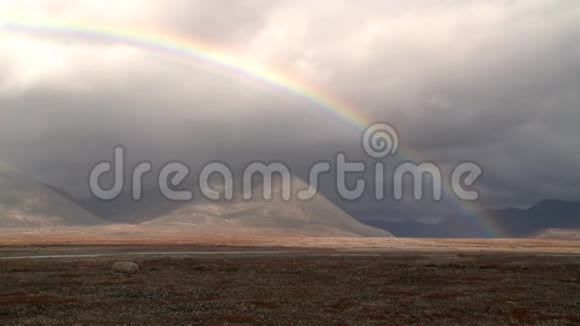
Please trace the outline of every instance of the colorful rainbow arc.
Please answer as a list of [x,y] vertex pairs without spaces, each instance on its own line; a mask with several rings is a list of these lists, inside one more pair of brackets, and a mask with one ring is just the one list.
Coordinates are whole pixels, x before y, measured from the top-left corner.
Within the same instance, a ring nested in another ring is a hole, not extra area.
[[[118,43],[153,51],[191,58],[219,66],[227,70],[245,77],[251,78],[282,90],[296,97],[309,103],[312,107],[325,111],[359,129],[364,130],[375,121],[350,105],[322,89],[307,84],[288,73],[272,67],[266,67],[245,61],[228,52],[201,42],[171,34],[157,31],[132,30],[124,27],[97,25],[66,21],[12,17],[4,18],[0,16],[0,30],[16,32],[27,32],[37,34],[63,35],[84,38],[89,38]],[[469,216],[473,217],[476,223],[491,237],[499,237],[502,233],[499,228],[491,224],[491,219],[480,215],[481,211],[472,204],[458,200],[459,206]],[[399,155],[411,159],[421,157],[416,152],[409,148],[400,148]],[[449,195],[454,198],[452,191],[448,190]]]

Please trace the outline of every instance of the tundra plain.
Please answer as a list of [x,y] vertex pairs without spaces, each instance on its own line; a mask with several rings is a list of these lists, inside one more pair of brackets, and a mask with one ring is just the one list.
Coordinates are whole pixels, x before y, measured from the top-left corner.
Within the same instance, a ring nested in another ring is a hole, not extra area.
[[[93,238],[60,240],[47,244],[48,237],[32,244],[22,237],[19,245],[14,242],[0,246],[0,325],[72,325],[95,324],[138,325],[148,324],[221,325],[409,325],[575,325],[580,323],[580,243],[571,241],[525,240],[460,240],[280,238],[229,238],[167,239],[146,244],[140,239],[118,243]],[[140,270],[134,275],[115,275],[110,272],[114,262],[127,260],[139,263]],[[69,241],[84,243],[71,245]]]

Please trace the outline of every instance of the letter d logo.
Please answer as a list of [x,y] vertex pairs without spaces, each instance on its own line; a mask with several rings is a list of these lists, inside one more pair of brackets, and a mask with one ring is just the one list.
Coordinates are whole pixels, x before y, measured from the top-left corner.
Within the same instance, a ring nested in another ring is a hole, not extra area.
[[118,145],[114,150],[114,171],[113,169],[114,183],[110,190],[104,190],[99,183],[100,178],[103,174],[111,171],[112,167],[111,163],[106,161],[98,164],[91,170],[89,181],[90,190],[93,195],[102,200],[112,200],[119,196],[124,186],[124,148]]

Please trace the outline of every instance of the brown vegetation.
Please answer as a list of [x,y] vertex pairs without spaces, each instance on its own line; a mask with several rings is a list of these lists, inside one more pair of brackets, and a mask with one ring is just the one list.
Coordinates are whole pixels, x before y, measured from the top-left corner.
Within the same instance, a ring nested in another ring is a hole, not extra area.
[[[228,325],[247,324],[374,325],[378,324],[401,325],[572,325],[580,323],[580,281],[578,277],[580,262],[576,256],[540,256],[513,254],[486,254],[386,253],[364,256],[343,256],[337,251],[309,251],[299,254],[227,256],[223,255],[163,258],[143,257],[135,259],[142,268],[134,275],[112,275],[109,270],[114,258],[42,260],[10,260],[0,264],[0,325],[41,324],[45,325],[76,324],[160,324]],[[66,251],[66,247],[46,247],[44,251]],[[170,247],[169,251],[181,250],[183,247]],[[4,247],[2,251],[17,250]]]

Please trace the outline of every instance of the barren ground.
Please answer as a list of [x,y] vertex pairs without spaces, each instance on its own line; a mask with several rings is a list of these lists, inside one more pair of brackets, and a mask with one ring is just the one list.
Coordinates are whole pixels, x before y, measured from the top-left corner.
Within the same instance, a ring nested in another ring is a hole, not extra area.
[[566,240],[536,239],[418,239],[404,238],[372,238],[358,237],[354,238],[328,237],[287,237],[265,236],[234,236],[230,235],[204,236],[179,235],[174,232],[155,234],[149,234],[125,232],[113,232],[108,229],[74,228],[64,231],[60,228],[52,230],[33,231],[27,230],[13,230],[0,232],[0,245],[22,246],[27,245],[69,245],[68,250],[73,250],[80,245],[174,245],[217,246],[270,248],[274,247],[287,248],[356,249],[387,251],[417,251],[440,252],[488,252],[572,254],[580,254],[580,241]]
[[[532,248],[517,243],[515,252],[506,252],[508,248],[481,251],[482,243],[477,241],[478,249],[461,250],[460,242],[452,241],[447,247],[428,252],[404,249],[360,249],[356,250],[277,248],[230,247],[188,245],[162,245],[0,246],[0,257],[84,253],[119,253],[153,251],[217,251],[221,252],[284,251],[277,254],[238,254],[150,256],[0,260],[0,325],[74,325],[93,324],[138,325],[150,324],[169,325],[193,324],[218,325],[234,324],[332,325],[580,325],[580,256],[573,254],[541,254],[517,253],[519,247]],[[113,262],[127,259],[138,262],[142,269],[133,276],[113,275],[109,271]],[[578,247],[569,242],[566,251],[577,252]],[[554,251],[562,251],[561,243]]]

